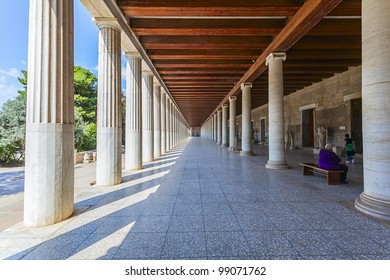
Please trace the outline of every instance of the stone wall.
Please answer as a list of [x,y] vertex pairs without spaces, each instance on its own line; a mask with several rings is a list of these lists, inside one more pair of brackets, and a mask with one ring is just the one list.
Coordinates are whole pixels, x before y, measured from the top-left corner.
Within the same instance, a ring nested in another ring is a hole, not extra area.
[[[332,143],[336,146],[344,146],[344,133],[351,133],[351,106],[350,102],[352,99],[361,98],[361,66],[354,67],[344,72],[307,87],[303,89],[284,97],[285,125],[285,130],[292,132],[294,147],[303,148],[302,139],[302,111],[308,109],[313,109],[313,114],[314,128],[313,134],[316,136],[316,128],[323,125],[328,131],[328,142]],[[266,136],[268,136],[268,105],[264,105],[252,110],[252,118],[256,137],[260,131],[260,119],[265,117],[265,122]],[[239,123],[239,134],[241,131],[241,116],[237,116],[236,122]],[[315,137],[314,143],[318,143]]]

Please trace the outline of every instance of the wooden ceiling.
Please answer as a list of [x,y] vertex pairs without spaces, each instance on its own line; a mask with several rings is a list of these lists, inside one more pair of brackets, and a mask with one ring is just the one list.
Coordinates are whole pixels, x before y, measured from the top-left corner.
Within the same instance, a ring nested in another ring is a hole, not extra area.
[[128,19],[130,27],[135,33],[165,84],[179,106],[190,126],[201,126],[216,109],[228,101],[229,96],[240,94],[240,83],[245,82],[252,82],[252,108],[268,103],[268,79],[265,59],[271,52],[284,51],[288,54],[284,66],[284,90],[286,95],[348,69],[361,64],[361,0],[216,0],[212,1],[202,0],[185,1],[181,0],[117,0],[117,4]]

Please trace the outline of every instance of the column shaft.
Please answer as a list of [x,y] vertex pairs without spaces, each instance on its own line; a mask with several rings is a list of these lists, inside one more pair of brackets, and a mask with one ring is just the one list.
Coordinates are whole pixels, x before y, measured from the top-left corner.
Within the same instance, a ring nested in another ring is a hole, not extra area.
[[165,92],[161,91],[161,132],[161,154],[165,154],[166,152],[166,96]]
[[141,58],[139,54],[133,54],[129,53],[125,55],[127,59],[126,74],[126,127],[125,160],[125,169],[134,170],[142,169],[142,96],[141,91],[142,89]]
[[228,109],[228,105],[226,104],[224,104],[222,108],[222,147],[227,147],[227,129],[228,129],[227,125]]
[[288,168],[285,158],[284,128],[284,109],[283,67],[283,62],[286,58],[285,53],[272,53],[267,58],[267,63],[269,67],[269,139],[269,159],[266,165],[267,168],[276,169],[283,169]]
[[170,149],[170,115],[171,108],[170,107],[170,99],[168,95],[166,95],[166,151],[169,151]]
[[143,145],[142,150],[142,157],[144,162],[149,162],[154,160],[154,127],[153,120],[154,122],[153,99],[153,76],[150,71],[146,71],[143,73],[142,84],[142,141]]
[[364,191],[356,201],[355,204],[356,208],[366,214],[385,220],[390,221],[390,158],[389,154],[390,148],[390,126],[389,122],[390,116],[390,50],[389,46],[390,42],[390,1],[374,1],[362,0],[362,103],[363,147],[364,155],[363,159],[364,173]]
[[237,147],[236,128],[236,103],[237,97],[235,96],[233,96],[229,98],[229,150],[232,151],[237,151]]
[[97,124],[97,163],[96,184],[99,186],[109,186],[121,183],[121,169],[122,155],[121,151],[122,133],[121,100],[121,46],[119,25],[114,21],[98,21],[99,32],[98,93]]
[[161,156],[161,87],[159,84],[155,84],[154,87],[153,94],[154,98],[153,102],[154,106],[154,157],[158,157]]
[[217,145],[221,145],[222,141],[222,111],[223,110],[219,109],[217,111]]
[[252,84],[248,83],[245,83],[241,85],[242,93],[242,149],[240,153],[240,155],[246,156],[250,156],[253,155],[252,148],[252,134],[251,111],[251,90]]
[[74,167],[73,162],[74,154],[73,67],[73,36],[74,32],[73,23],[73,1],[38,1],[30,0],[30,7],[28,61],[28,82],[26,132],[26,148],[24,206],[24,224],[29,227],[37,227],[50,225],[61,221],[71,216],[74,209]]

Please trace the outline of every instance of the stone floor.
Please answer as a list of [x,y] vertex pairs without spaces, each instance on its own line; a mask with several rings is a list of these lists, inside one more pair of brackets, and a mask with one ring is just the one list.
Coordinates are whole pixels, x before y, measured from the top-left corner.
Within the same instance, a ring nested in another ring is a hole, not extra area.
[[317,161],[317,155],[305,150],[288,150],[286,156],[291,169],[285,170],[271,170],[264,168],[268,157],[268,146],[254,144],[254,157],[242,157],[201,138],[192,138],[152,163],[146,164],[141,172],[123,172],[123,183],[117,186],[101,188],[94,186],[86,188],[76,194],[75,216],[56,225],[36,229],[24,228],[21,222],[0,233],[0,259],[180,259],[308,259],[353,259],[390,259],[390,224],[369,218],[356,211],[353,206],[354,199],[363,191],[362,161],[349,165],[348,185],[328,186],[324,176],[302,176],[299,161]]

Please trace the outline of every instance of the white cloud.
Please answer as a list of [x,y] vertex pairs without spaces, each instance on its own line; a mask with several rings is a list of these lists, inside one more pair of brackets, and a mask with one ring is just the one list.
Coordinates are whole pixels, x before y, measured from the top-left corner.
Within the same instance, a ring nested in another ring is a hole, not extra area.
[[16,78],[18,78],[20,75],[19,70],[17,68],[13,67],[14,68],[10,68],[7,70],[0,69],[0,74],[4,74],[11,77]]
[[[15,74],[14,70],[6,71],[0,69],[0,109],[2,106],[7,100],[12,99],[17,96],[18,92],[17,91],[21,89],[22,89],[22,87],[19,82],[15,79],[13,79],[19,76],[19,75],[15,76]],[[15,81],[10,81],[9,77],[13,77],[11,79]],[[17,68],[13,68],[11,69],[15,69]]]

